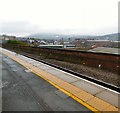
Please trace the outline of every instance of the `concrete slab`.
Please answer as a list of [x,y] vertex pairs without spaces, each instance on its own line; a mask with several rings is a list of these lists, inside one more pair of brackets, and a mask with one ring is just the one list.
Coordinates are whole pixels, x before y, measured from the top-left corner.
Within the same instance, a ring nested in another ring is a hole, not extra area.
[[34,63],[33,64],[33,65],[39,67],[37,66],[41,66],[41,64],[36,62]]
[[96,97],[98,97],[113,105],[120,108],[120,106],[118,106],[118,96],[120,96],[120,95],[117,94],[111,91],[107,90],[104,91],[96,95]]
[[26,61],[32,64],[35,62],[32,60],[30,60]]
[[110,104],[98,98],[94,97],[94,98],[86,102],[89,104],[92,106],[93,106],[97,109],[101,111],[103,111],[109,107],[110,105]]
[[50,70],[46,70],[47,72],[54,75],[67,82],[70,83],[74,82],[79,80],[79,79],[69,75],[69,74],[63,72],[58,70],[52,69]]
[[37,67],[43,70],[50,70],[51,68],[47,66],[40,65],[38,66]]
[[72,76],[71,76],[68,74],[63,73],[59,73],[57,76],[63,80],[69,83],[70,83],[80,80],[76,78]]
[[72,84],[78,87],[79,88],[80,88],[89,93],[93,95],[94,95],[104,90],[105,90],[105,89],[90,83],[85,81],[83,81],[79,80],[81,81],[77,81],[73,83]]
[[103,113],[106,113],[106,111],[109,112],[107,111],[111,112],[114,111],[116,113],[120,113],[118,111],[119,109],[115,107],[110,105],[109,107],[105,109]]
[[80,92],[75,94],[75,96],[76,96],[82,100],[86,102],[87,101],[93,98],[94,98],[94,96],[84,91],[82,91]]
[[60,72],[59,71],[51,68],[51,70],[47,70],[45,71],[51,74],[56,75]]
[[35,66],[40,66],[41,64],[36,61],[32,60],[26,60],[27,62]]
[[71,94],[75,94],[81,92],[82,90],[66,82],[63,82],[59,84],[59,86],[67,91],[73,93]]
[[26,61],[30,61],[31,59],[30,58],[22,57],[23,58],[19,57],[22,59]]

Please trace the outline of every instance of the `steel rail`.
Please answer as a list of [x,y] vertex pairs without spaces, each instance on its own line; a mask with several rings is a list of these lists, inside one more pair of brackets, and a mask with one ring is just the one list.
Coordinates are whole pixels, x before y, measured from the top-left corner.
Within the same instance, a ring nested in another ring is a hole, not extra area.
[[84,79],[97,84],[110,89],[114,91],[118,91],[116,92],[120,93],[120,87],[118,87],[112,84],[107,83],[103,81],[96,79],[92,77],[90,77],[86,75],[81,74],[77,72],[75,72],[66,68],[64,68],[60,66],[46,62],[47,61],[41,60],[39,59],[34,57],[27,54],[22,54],[25,56],[31,58],[35,60],[43,63],[56,68],[64,71],[74,75],[78,77],[80,77]]

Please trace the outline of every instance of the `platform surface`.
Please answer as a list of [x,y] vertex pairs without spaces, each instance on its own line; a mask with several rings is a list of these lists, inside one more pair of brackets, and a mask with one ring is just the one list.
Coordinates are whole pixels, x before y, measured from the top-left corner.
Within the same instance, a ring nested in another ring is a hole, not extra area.
[[[93,111],[95,110],[100,111],[118,111],[119,106],[118,103],[118,98],[119,94],[116,92],[109,89],[108,89],[96,84],[83,79],[75,76],[71,74],[60,70],[50,66],[34,60],[24,56],[20,55],[16,55],[16,53],[6,50],[1,48],[0,51],[8,56],[14,60],[25,66],[29,70],[28,73],[30,71],[37,74],[40,77],[44,79],[63,92],[67,94],[67,96],[71,97],[77,101],[81,104],[85,106]],[[58,94],[60,93],[58,92],[57,92]],[[63,95],[62,93],[61,95]]]
[[90,113],[90,110],[73,99],[43,79],[39,77],[35,74],[30,71],[21,65],[5,55],[2,55],[2,63],[1,61],[2,69],[2,111],[89,111]]

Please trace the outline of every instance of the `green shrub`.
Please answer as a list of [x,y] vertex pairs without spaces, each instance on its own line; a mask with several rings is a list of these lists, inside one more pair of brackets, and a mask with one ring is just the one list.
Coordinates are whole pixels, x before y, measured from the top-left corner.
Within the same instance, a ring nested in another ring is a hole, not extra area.
[[8,44],[12,44],[23,45],[23,46],[28,45],[26,42],[24,42],[17,40],[10,40],[6,43]]

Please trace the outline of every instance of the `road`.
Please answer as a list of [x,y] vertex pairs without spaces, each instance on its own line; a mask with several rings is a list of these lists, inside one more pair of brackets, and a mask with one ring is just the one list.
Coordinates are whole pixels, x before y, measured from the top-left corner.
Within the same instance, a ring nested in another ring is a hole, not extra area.
[[53,86],[49,83],[33,73],[21,65],[14,61],[8,57],[4,55],[3,54],[1,58],[0,56],[0,61],[2,61],[2,111],[91,111],[85,107],[68,96]]

